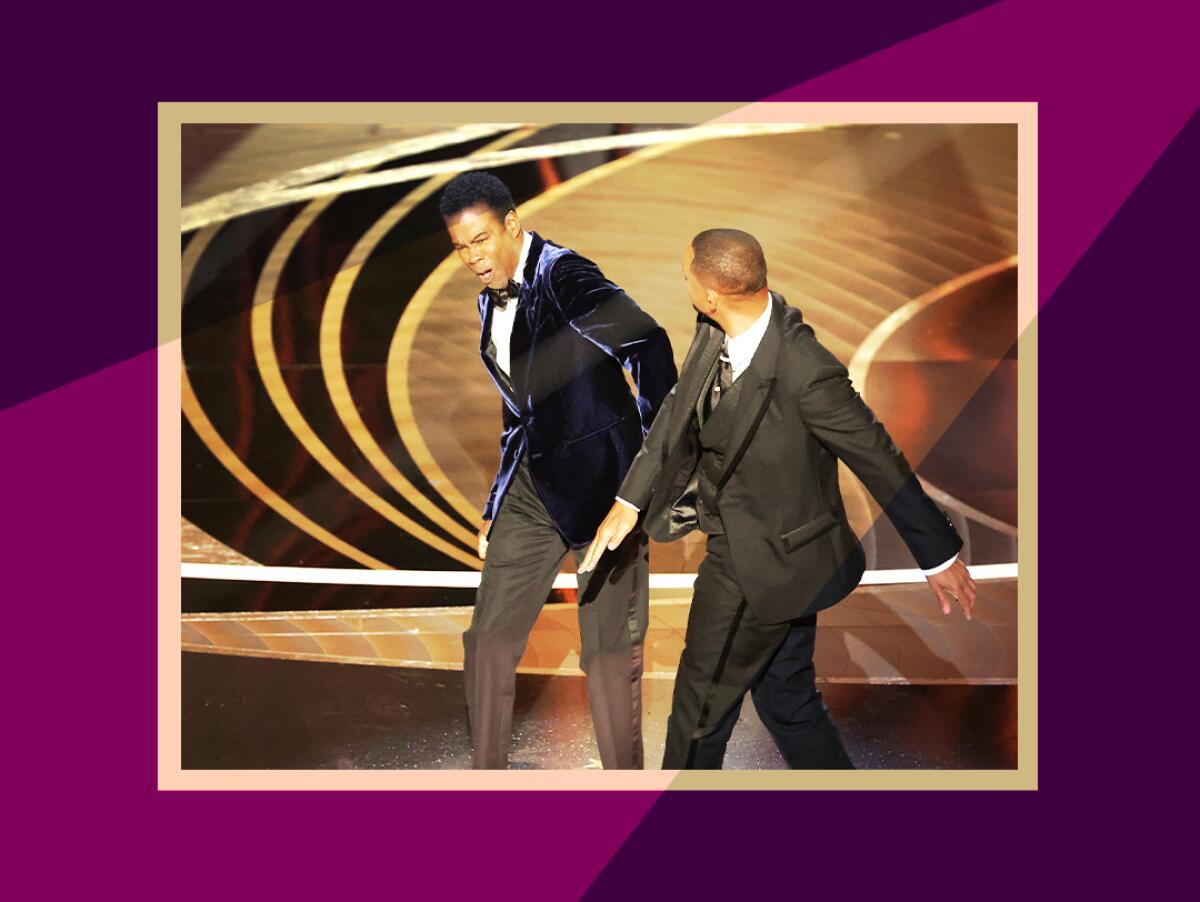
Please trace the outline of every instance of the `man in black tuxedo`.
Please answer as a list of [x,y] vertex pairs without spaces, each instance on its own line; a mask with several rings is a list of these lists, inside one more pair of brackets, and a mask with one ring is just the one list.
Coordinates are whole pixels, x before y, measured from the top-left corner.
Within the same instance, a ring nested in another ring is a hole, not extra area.
[[[590,260],[523,229],[508,188],[493,175],[472,171],[450,181],[440,199],[440,210],[459,257],[480,281],[481,356],[502,397],[501,463],[484,511],[478,549],[484,565],[471,624],[464,636],[464,670],[475,768],[505,768],[508,762],[516,668],[531,630],[568,549],[579,561],[677,375],[667,334]],[[610,566],[578,583],[581,658],[601,761],[605,768],[642,768],[641,700],[642,650],[648,614],[648,541],[639,530],[617,545]],[[638,388],[634,397],[623,371],[629,370]]]
[[719,768],[747,690],[790,768],[853,768],[815,684],[812,660],[817,612],[838,602],[858,584],[865,567],[865,555],[847,520],[837,478],[837,459],[845,461],[884,508],[924,572],[946,614],[955,599],[969,618],[975,595],[974,582],[957,555],[962,543],[946,515],[928,498],[900,451],[851,385],[846,369],[818,342],[800,312],[767,287],[767,269],[761,247],[751,234],[718,228],[697,234],[683,256],[684,279],[699,321],[677,388],[670,393],[579,569],[588,573],[608,550],[616,550],[644,512],[644,529],[656,540],[669,541],[697,528],[708,534],[707,554],[699,569],[669,720],[663,769]]

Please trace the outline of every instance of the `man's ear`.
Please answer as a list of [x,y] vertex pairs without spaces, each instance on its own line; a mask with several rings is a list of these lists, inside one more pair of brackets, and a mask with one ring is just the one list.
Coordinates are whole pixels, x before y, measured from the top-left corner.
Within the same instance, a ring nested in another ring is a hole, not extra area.
[[717,293],[711,289],[705,289],[705,299],[709,314],[715,312],[717,305]]
[[519,218],[515,210],[509,210],[504,219],[504,225],[511,237],[516,238],[521,234],[522,228]]

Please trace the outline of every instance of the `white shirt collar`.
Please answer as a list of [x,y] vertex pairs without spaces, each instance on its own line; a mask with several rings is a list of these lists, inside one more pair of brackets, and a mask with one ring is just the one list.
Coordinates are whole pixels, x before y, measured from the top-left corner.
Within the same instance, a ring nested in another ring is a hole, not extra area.
[[523,239],[522,248],[517,265],[516,270],[511,278],[518,284],[523,284],[523,275],[527,260],[532,238],[531,232],[526,229],[523,233]]
[[732,378],[736,380],[750,363],[769,325],[773,307],[773,300],[768,293],[768,301],[761,315],[748,329],[734,337],[726,337],[724,353],[729,357],[732,373]]
[[[500,369],[508,374],[510,367],[510,350],[511,334],[520,298],[516,298],[503,308],[497,306],[493,307],[491,328],[491,336],[495,349],[495,360]],[[531,233],[525,230],[522,249],[513,278],[514,283],[521,284],[523,274],[531,244]]]

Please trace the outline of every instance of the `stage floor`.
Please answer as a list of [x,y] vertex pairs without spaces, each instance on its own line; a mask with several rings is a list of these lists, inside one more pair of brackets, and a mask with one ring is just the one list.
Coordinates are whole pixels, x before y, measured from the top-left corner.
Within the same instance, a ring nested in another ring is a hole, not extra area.
[[[462,672],[183,653],[183,768],[188,769],[463,769],[471,766]],[[1009,769],[1017,767],[1016,685],[896,685],[823,683],[821,688],[849,752],[859,769]],[[582,677],[518,674],[511,765],[514,769],[574,769],[599,766]],[[785,766],[748,699],[728,748],[727,769],[780,769]],[[661,759],[673,680],[657,679],[643,682],[644,732],[647,765],[655,769]]]

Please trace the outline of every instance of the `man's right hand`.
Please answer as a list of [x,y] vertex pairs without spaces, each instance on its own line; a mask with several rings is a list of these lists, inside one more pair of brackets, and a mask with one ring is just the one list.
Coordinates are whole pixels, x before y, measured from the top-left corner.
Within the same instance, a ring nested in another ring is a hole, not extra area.
[[478,557],[485,560],[488,546],[488,540],[487,536],[491,525],[491,521],[484,521],[482,526],[478,534]]
[[616,500],[600,526],[584,558],[580,564],[577,573],[582,574],[594,569],[605,550],[615,550],[636,525],[639,514],[637,510]]

